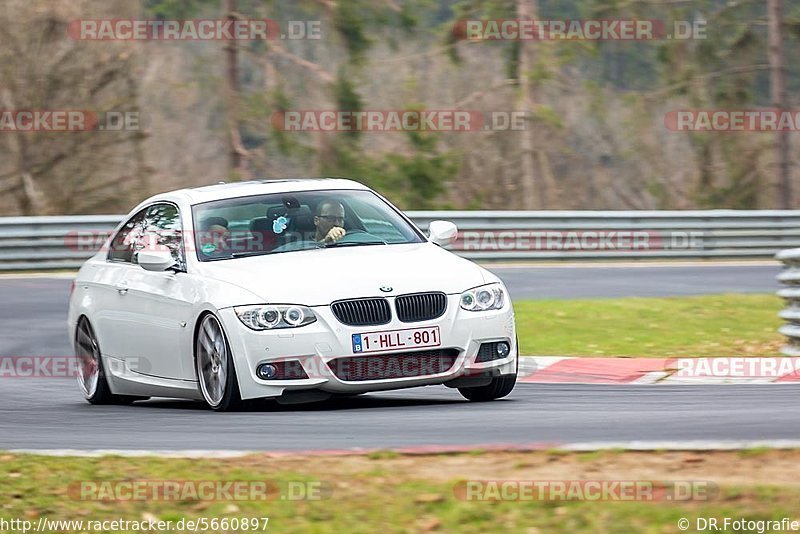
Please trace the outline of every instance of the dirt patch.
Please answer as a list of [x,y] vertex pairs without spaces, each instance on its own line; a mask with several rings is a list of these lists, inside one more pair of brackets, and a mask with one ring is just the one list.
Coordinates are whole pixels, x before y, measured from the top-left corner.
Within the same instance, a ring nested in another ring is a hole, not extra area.
[[276,469],[346,478],[371,473],[377,476],[390,475],[394,481],[421,480],[440,482],[464,479],[577,480],[583,479],[708,480],[721,485],[763,485],[800,486],[800,479],[797,475],[797,466],[800,461],[800,450],[758,450],[754,451],[691,451],[637,452],[603,451],[594,453],[577,453],[556,451],[471,453],[447,455],[411,455],[329,456],[287,456],[279,458],[258,455],[232,460],[237,464],[260,470]]

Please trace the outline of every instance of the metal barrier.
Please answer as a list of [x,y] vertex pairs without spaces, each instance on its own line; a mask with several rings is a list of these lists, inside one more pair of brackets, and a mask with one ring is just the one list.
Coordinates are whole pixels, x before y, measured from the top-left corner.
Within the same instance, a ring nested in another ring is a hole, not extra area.
[[700,211],[483,211],[409,212],[410,216],[420,228],[426,228],[430,221],[437,219],[451,220],[459,226],[459,238],[451,249],[467,258],[479,260],[542,260],[712,258],[771,258],[781,249],[800,246],[800,211],[782,210],[739,211],[735,210]]
[[[407,212],[411,219],[424,231],[432,220],[450,220],[459,226],[459,239],[449,248],[461,256],[477,260],[549,260],[713,258],[772,258],[779,250],[800,246],[800,211],[761,210],[757,211],[714,210],[710,211],[427,211]],[[0,218],[0,270],[75,269],[101,245],[104,237],[121,221],[123,216],[104,216],[14,217]]]
[[800,248],[780,251],[775,257],[783,263],[784,267],[777,279],[787,286],[778,291],[778,296],[785,300],[787,307],[778,314],[788,323],[779,328],[779,332],[788,338],[788,344],[781,348],[781,352],[787,356],[800,357]]

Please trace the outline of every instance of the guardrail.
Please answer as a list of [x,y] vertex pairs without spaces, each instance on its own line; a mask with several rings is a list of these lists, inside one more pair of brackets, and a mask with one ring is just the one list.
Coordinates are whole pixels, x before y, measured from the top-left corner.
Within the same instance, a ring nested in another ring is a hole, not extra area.
[[[407,212],[420,229],[426,230],[430,221],[440,219],[451,220],[459,226],[459,238],[449,249],[467,258],[479,260],[557,260],[703,258],[772,258],[779,250],[800,246],[800,211],[759,210],[755,211],[713,210],[709,211],[425,211]],[[0,270],[75,269],[102,244],[102,239],[123,219],[121,215],[95,216],[21,217],[0,218]]]
[[800,357],[800,248],[780,251],[775,257],[783,263],[784,267],[777,279],[786,286],[778,291],[778,296],[785,300],[787,307],[778,314],[788,323],[779,328],[779,332],[788,338],[788,344],[781,348],[781,352],[787,356]]

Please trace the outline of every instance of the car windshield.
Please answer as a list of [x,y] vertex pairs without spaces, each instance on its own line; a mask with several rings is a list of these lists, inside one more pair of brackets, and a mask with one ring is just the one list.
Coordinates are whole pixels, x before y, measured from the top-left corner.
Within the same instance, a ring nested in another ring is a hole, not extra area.
[[201,203],[192,207],[197,255],[200,261],[213,261],[260,255],[315,249],[417,243],[425,241],[420,233],[399,214],[397,210],[371,191],[357,190],[320,190],[241,197]]

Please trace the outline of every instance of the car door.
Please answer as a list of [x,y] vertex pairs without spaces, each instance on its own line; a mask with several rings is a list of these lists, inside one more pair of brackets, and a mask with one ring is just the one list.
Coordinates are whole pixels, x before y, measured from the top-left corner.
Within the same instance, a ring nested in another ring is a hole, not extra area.
[[[195,285],[185,271],[185,256],[179,207],[171,203],[161,202],[147,208],[142,224],[141,238],[135,246],[131,266],[123,279],[125,305],[130,320],[122,325],[121,337],[127,340],[125,355],[131,369],[143,374],[160,378],[194,380],[192,353],[192,305],[196,297]],[[169,248],[175,260],[175,269],[161,272],[148,271],[138,265],[138,251],[146,247],[164,247]]]
[[111,240],[106,258],[106,265],[99,271],[99,275],[90,282],[83,283],[90,292],[94,310],[92,318],[102,352],[106,356],[121,360],[124,359],[130,340],[125,338],[123,334],[132,320],[131,312],[127,306],[125,280],[131,269],[136,243],[140,242],[147,209],[142,209],[129,218],[120,228]]

